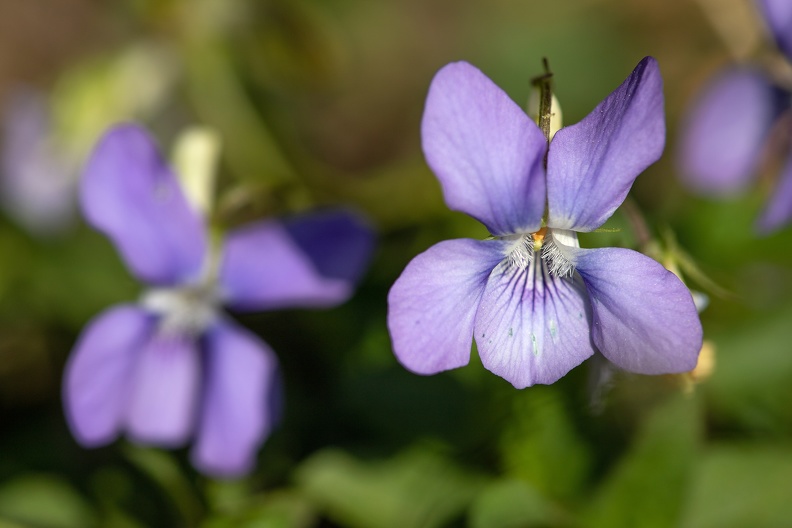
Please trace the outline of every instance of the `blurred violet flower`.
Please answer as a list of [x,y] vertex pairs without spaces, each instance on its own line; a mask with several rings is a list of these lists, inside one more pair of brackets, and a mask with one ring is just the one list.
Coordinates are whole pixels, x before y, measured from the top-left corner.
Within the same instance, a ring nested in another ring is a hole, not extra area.
[[4,104],[2,120],[3,139],[0,154],[0,194],[5,209],[18,223],[36,233],[45,235],[60,231],[73,224],[75,204],[75,190],[77,179],[77,166],[59,148],[52,134],[51,116],[48,102],[44,95],[33,90],[20,88],[11,94]]
[[335,306],[348,298],[367,263],[373,244],[372,232],[355,216],[347,212],[329,211],[281,220],[258,221],[227,234],[220,252],[212,250],[202,216],[194,210],[148,134],[134,125],[122,125],[109,130],[97,145],[85,169],[80,191],[81,206],[88,221],[112,240],[132,274],[152,287],[138,303],[113,306],[90,322],[78,340],[66,367],[64,387],[65,408],[69,424],[77,440],[86,447],[108,444],[124,431],[135,442],[177,448],[194,436],[191,460],[200,471],[217,476],[236,476],[251,470],[257,451],[273,427],[277,412],[277,359],[267,344],[222,314],[221,303],[239,311],[299,307]]
[[580,123],[557,131],[549,147],[540,128],[498,87],[475,67],[463,62],[448,64],[437,73],[430,87],[422,123],[422,143],[427,162],[440,181],[447,206],[480,220],[494,236],[487,240],[458,239],[438,243],[412,260],[390,290],[388,321],[395,354],[404,367],[419,374],[432,374],[468,364],[473,336],[484,366],[518,388],[555,382],[598,350],[617,366],[636,373],[655,374],[687,371],[693,368],[702,342],[702,329],[690,292],[675,275],[644,254],[622,248],[580,249],[576,233],[594,231],[608,219],[625,198],[635,178],[662,155],[665,133],[662,82],[656,60],[646,57],[629,77]]
[[[792,221],[792,117],[789,112],[792,101],[789,86],[782,88],[758,65],[727,66],[706,85],[687,114],[680,139],[678,162],[683,183],[696,193],[717,197],[729,196],[745,191],[755,176],[763,159],[771,146],[771,131],[780,131],[787,154],[774,190],[756,225],[759,232],[767,234]],[[792,62],[792,3],[788,0],[759,0],[760,10],[782,52]]]

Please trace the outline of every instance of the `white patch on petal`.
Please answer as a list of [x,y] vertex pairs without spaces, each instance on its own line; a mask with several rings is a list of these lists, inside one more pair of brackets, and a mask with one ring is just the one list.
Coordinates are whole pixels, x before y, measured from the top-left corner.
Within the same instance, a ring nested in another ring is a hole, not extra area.
[[511,235],[502,239],[513,242],[505,253],[509,265],[522,270],[526,269],[534,262],[537,252],[551,275],[561,277],[571,277],[574,273],[575,267],[568,254],[563,251],[563,247],[580,247],[575,231],[548,228],[544,228],[538,232],[525,235]]
[[160,332],[167,335],[196,336],[204,332],[218,317],[220,301],[219,295],[215,288],[208,287],[204,285],[198,285],[178,288],[160,288],[147,291],[142,297],[140,303],[145,309],[161,316],[159,327]]

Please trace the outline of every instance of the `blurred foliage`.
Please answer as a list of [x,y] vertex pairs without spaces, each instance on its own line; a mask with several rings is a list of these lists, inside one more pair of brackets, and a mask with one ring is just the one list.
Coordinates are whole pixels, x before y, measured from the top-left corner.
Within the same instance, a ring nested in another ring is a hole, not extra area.
[[[0,522],[0,528],[143,527],[261,528],[378,527],[778,527],[792,520],[792,353],[792,228],[759,240],[751,229],[767,189],[719,203],[691,197],[676,184],[673,163],[676,128],[690,95],[729,54],[699,3],[689,0],[454,1],[132,0],[105,4],[84,0],[53,0],[0,6],[4,47],[50,59],[0,70],[0,94],[21,83],[49,92],[54,137],[76,182],[87,153],[106,124],[132,119],[150,126],[167,152],[183,128],[198,124],[217,131],[222,145],[215,217],[226,228],[253,218],[342,203],[365,212],[381,234],[377,255],[355,297],[345,306],[322,312],[294,311],[237,316],[271,345],[282,363],[286,396],[284,420],[261,451],[256,472],[238,481],[213,481],[194,472],[184,451],[146,449],[120,441],[103,449],[83,450],[70,436],[62,415],[59,379],[68,354],[85,322],[113,303],[134,301],[142,292],[106,239],[81,224],[43,238],[4,218],[0,222]],[[666,156],[637,180],[631,201],[646,225],[649,241],[642,240],[630,211],[620,210],[601,231],[580,236],[583,247],[616,245],[656,251],[659,257],[675,257],[689,287],[708,292],[710,305],[702,314],[706,337],[715,347],[715,373],[693,387],[681,377],[648,378],[620,373],[602,384],[595,361],[580,366],[554,386],[517,390],[483,369],[474,351],[469,367],[429,378],[412,375],[395,362],[385,324],[387,290],[410,259],[441,239],[488,236],[479,223],[446,209],[438,184],[420,154],[420,120],[426,90],[435,71],[448,61],[471,60],[522,105],[545,55],[550,61],[567,125],[584,117],[647,53],[657,57],[664,74],[669,132]],[[39,12],[45,4],[85,16],[57,20]]]

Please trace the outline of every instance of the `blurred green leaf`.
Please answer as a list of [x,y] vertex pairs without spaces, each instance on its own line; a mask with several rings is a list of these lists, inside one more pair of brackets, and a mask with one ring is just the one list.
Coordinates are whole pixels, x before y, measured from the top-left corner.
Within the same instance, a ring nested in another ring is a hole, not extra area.
[[711,448],[699,463],[681,526],[685,528],[764,528],[789,526],[792,515],[792,502],[790,498],[790,484],[792,480],[792,449],[788,446],[756,445],[722,445]]
[[89,505],[69,484],[59,477],[47,475],[24,475],[4,484],[0,489],[0,517],[41,528],[87,528],[98,525]]
[[712,377],[704,386],[711,409],[719,422],[736,423],[745,429],[771,432],[792,433],[792,407],[789,403],[792,399],[792,356],[789,345],[792,338],[792,305],[783,309],[757,316],[730,331],[711,336],[716,345],[716,366]]
[[312,506],[305,497],[290,490],[280,490],[259,496],[248,497],[247,504],[237,507],[234,512],[219,511],[203,524],[202,528],[307,528],[316,524],[316,515]]
[[416,448],[397,455],[390,459],[378,461],[361,461],[342,451],[329,449],[317,453],[304,462],[297,470],[296,479],[299,487],[335,521],[345,526],[365,528],[426,528],[446,525],[449,521],[463,512],[482,485],[482,478],[466,471],[427,448]]
[[528,528],[536,526],[567,526],[571,524],[570,520],[565,512],[542,495],[534,488],[527,483],[519,480],[501,480],[493,483],[486,487],[472,504],[469,516],[469,528]]
[[194,526],[203,514],[203,508],[197,495],[197,491],[194,486],[189,480],[169,453],[153,448],[145,448],[126,445],[124,451],[126,458],[130,461],[161,487],[177,509],[187,525]]
[[681,511],[689,486],[693,464],[697,457],[700,433],[700,416],[697,399],[676,393],[653,409],[643,424],[633,444],[596,492],[586,515],[585,526],[614,528],[639,526],[643,528],[673,527],[678,525]]
[[588,447],[576,430],[563,400],[563,395],[556,386],[538,386],[516,394],[510,420],[500,439],[500,447],[503,469],[506,474],[521,478],[533,484],[537,490],[551,497],[570,497],[578,491],[587,477],[590,467],[590,455]]

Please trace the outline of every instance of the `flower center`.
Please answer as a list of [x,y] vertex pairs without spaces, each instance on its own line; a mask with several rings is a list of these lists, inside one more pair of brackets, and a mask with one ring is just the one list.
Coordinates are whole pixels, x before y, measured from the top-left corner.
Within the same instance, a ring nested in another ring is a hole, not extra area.
[[579,247],[577,235],[574,231],[543,227],[534,233],[513,235],[502,238],[514,242],[507,253],[507,257],[511,265],[520,269],[525,269],[532,265],[538,255],[540,264],[546,267],[551,275],[562,277],[571,277],[575,269],[573,264],[564,254],[560,246]]
[[220,303],[219,293],[215,287],[203,284],[169,288],[157,288],[149,290],[142,296],[141,303],[144,308],[160,316],[159,329],[163,334],[185,336],[197,336],[207,329],[215,320],[218,316]]

